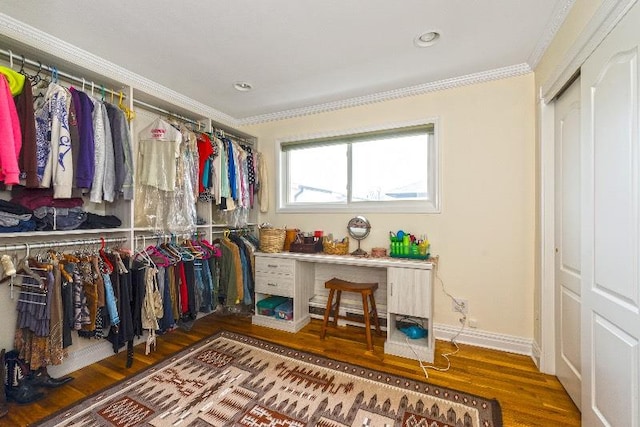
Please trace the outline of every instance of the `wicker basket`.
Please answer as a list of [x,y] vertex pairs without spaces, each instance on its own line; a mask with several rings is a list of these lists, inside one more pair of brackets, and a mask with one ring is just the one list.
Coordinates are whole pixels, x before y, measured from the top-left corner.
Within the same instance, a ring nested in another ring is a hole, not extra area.
[[259,228],[259,237],[260,249],[262,252],[273,253],[278,253],[283,251],[284,244],[286,233],[286,229],[270,228]]
[[325,237],[323,241],[323,252],[327,254],[336,255],[344,255],[348,254],[349,248],[349,240],[346,236],[342,241],[337,243]]

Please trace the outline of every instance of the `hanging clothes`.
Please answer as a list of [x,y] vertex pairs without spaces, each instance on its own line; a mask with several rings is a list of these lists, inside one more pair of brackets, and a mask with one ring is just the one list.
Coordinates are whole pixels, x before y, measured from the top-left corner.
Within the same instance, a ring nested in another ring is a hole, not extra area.
[[78,152],[74,154],[76,159],[75,185],[77,188],[87,190],[91,188],[93,182],[95,171],[95,143],[93,119],[94,104],[86,93],[79,91],[72,87],[70,91],[75,109],[75,117],[77,122],[78,134]]
[[19,352],[19,357],[27,362],[32,370],[55,363],[59,364],[61,360],[59,353],[62,349],[62,341],[59,347],[53,346],[50,340],[51,310],[53,302],[55,279],[51,267],[46,265],[38,265],[31,270],[39,276],[39,280],[32,277],[24,277],[16,308],[18,312],[17,326],[14,341],[15,349]]
[[4,75],[0,74],[0,140],[4,142],[0,147],[0,181],[8,185],[18,184],[20,171],[18,167],[18,157],[22,143],[22,134],[16,106],[12,96],[8,81]]
[[30,81],[21,93],[14,98],[22,136],[22,144],[18,160],[18,164],[20,172],[20,180],[27,188],[36,188],[40,185],[37,176],[36,137],[35,113],[33,105],[33,97]]
[[149,227],[159,230],[164,230],[170,208],[167,204],[174,199],[172,193],[175,189],[177,160],[180,156],[180,145],[182,141],[182,134],[167,122],[159,118],[139,133],[136,189],[135,224],[140,227]]
[[68,120],[71,95],[69,91],[56,83],[51,82],[45,94],[45,102],[42,108],[36,113],[37,133],[40,137],[37,141],[40,153],[47,155],[42,158],[38,157],[38,172],[42,164],[41,187],[53,187],[55,198],[70,198],[72,193],[73,179],[73,161],[71,149],[70,131]]

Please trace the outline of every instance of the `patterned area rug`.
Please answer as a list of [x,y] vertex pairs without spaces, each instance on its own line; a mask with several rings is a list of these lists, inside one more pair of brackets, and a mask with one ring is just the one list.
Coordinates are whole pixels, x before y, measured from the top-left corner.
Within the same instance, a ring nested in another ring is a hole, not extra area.
[[502,426],[499,402],[453,390],[344,363],[230,332],[220,332],[141,373],[60,413],[37,425],[44,426],[201,426],[294,427],[313,426],[328,427],[363,426],[380,427],[394,426],[429,427],[478,427]]

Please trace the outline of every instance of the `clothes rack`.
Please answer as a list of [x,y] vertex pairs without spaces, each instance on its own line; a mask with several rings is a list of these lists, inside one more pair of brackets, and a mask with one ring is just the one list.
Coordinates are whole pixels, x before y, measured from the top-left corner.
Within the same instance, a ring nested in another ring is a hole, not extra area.
[[[107,88],[103,85],[97,85],[92,81],[61,71],[52,66],[43,64],[42,62],[27,58],[22,55],[15,54],[11,51],[0,48],[0,54],[7,58],[15,63],[26,64],[35,69],[50,72],[54,72],[58,77],[62,77],[73,82],[84,85],[90,83],[92,87],[118,97],[124,95],[121,91],[117,92]],[[134,105],[150,110],[154,111],[158,113],[196,126],[201,127],[203,131],[207,131],[207,124],[169,111],[164,109],[142,101],[134,99],[133,101]],[[255,143],[250,139],[246,138],[228,130],[224,130],[216,127],[213,131],[217,132],[221,132],[225,135],[229,135],[233,139],[252,145]]]
[[126,95],[121,91],[116,92],[115,90],[109,89],[103,85],[95,85],[94,81],[89,81],[84,78],[72,75],[68,73],[61,71],[54,67],[44,64],[41,62],[26,58],[22,55],[17,55],[10,51],[0,49],[0,53],[11,60],[13,57],[13,61],[22,64],[28,65],[39,71],[55,72],[58,76],[82,85],[89,84],[102,92],[108,93],[114,96],[122,96],[126,99]]
[[46,249],[59,247],[91,245],[106,243],[123,243],[127,241],[127,237],[118,237],[114,238],[79,239],[77,240],[31,243],[23,243],[12,245],[6,245],[0,246],[0,252],[23,250],[42,249]]
[[[136,100],[134,98],[134,104],[156,112],[162,115],[172,118],[197,126],[198,126],[199,131],[201,126],[203,132],[207,130],[207,126],[206,123],[189,118],[142,101]],[[254,145],[254,142],[246,137],[240,136],[230,131],[214,127],[212,132],[224,137],[228,135],[230,138],[247,144]]]
[[134,100],[134,104],[138,106],[143,107],[147,109],[168,117],[176,119],[183,122],[198,126],[198,128],[202,127],[203,132],[206,128],[206,124],[202,122],[192,119],[186,117],[169,111],[164,109],[142,101]]

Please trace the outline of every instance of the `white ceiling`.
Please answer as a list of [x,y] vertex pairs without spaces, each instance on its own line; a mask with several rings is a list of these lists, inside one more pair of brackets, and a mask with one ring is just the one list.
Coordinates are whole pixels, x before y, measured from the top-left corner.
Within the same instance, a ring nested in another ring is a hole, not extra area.
[[[429,84],[500,70],[507,76],[511,70],[528,71],[534,67],[569,10],[574,0],[210,0],[109,0],[0,0],[0,12],[85,50],[241,121],[250,121],[295,110]],[[412,42],[417,35],[434,29],[442,34],[438,44],[428,48],[416,48]],[[239,92],[232,87],[235,81],[248,81],[254,86],[251,92]]]

